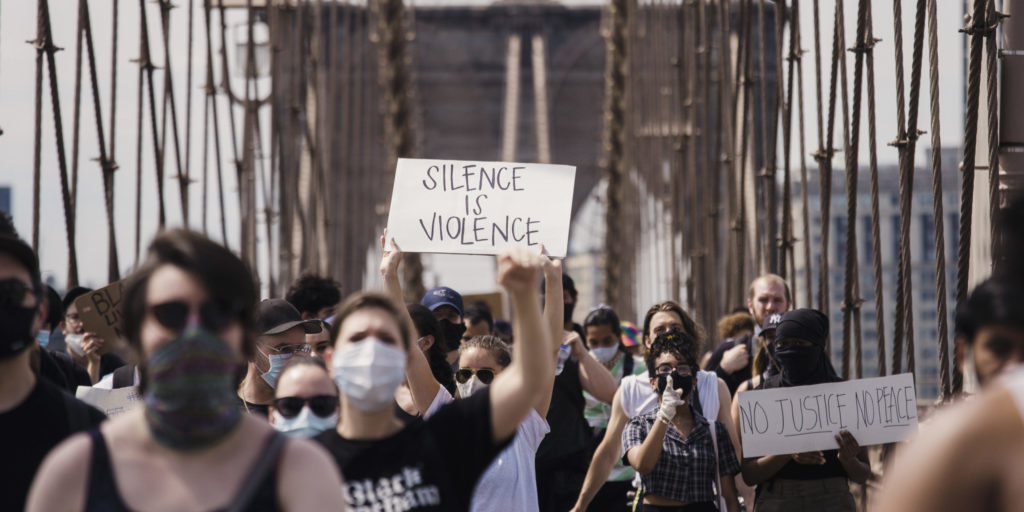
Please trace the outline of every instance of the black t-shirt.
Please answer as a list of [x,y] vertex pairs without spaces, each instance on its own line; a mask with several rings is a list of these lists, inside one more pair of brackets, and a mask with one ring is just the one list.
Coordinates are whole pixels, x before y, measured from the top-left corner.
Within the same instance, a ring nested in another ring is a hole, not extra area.
[[[753,342],[753,334],[746,334],[737,338],[730,338],[720,343],[713,352],[707,363],[707,369],[714,372],[725,381],[729,389],[730,395],[734,395],[737,389],[741,383],[751,378],[753,358],[756,353],[757,344]],[[731,374],[722,369],[720,365],[725,352],[735,346],[744,344],[747,346],[750,356],[747,364],[743,367]]]
[[100,376],[102,377],[125,365],[127,363],[121,357],[113,353],[109,353],[101,356],[100,365]]
[[41,347],[39,351],[39,375],[72,394],[76,392],[78,386],[92,386],[87,370],[74,363],[71,357],[65,353],[52,351]]
[[245,400],[240,397],[236,396],[236,407],[243,412],[246,412],[252,414],[265,420],[269,420],[269,404],[256,404]]
[[592,431],[584,415],[585,402],[579,374],[579,362],[570,358],[565,363],[563,370],[554,380],[551,404],[546,418],[551,430],[540,444],[536,456],[536,464],[540,474],[541,469],[580,468],[585,473],[589,458],[586,452],[591,446]]
[[0,413],[0,461],[0,511],[19,511],[24,509],[30,485],[41,463],[50,450],[73,433],[94,427],[106,418],[102,412],[68,395],[47,379],[37,378],[36,384],[25,400],[11,410]]
[[473,490],[479,477],[513,437],[499,443],[494,443],[490,417],[490,393],[476,393],[469,397],[457,400],[442,407],[427,420],[412,422],[393,436],[377,440],[354,440],[342,438],[334,429],[315,437],[335,459],[345,481],[345,494],[350,510],[468,511]]

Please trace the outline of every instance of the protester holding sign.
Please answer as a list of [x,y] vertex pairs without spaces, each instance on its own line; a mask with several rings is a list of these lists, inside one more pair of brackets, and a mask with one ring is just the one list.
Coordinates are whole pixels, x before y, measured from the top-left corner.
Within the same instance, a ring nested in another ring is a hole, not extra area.
[[[839,449],[788,455],[774,455],[744,459],[742,470],[744,479],[748,485],[758,485],[755,507],[759,512],[816,510],[855,511],[855,505],[847,483],[848,479],[863,484],[871,475],[866,452],[848,430],[842,430],[834,436]],[[780,366],[780,373],[764,379],[758,389],[768,389],[836,382],[842,380],[836,373],[824,348],[829,329],[827,317],[819,311],[811,309],[799,309],[784,313],[776,329],[775,358]],[[732,414],[738,430],[740,425],[738,403],[734,402]]]
[[553,374],[554,366],[551,337],[543,325],[536,289],[542,262],[538,256],[517,248],[498,257],[498,282],[508,291],[515,313],[516,331],[523,334],[516,351],[517,357],[486,390],[442,407],[428,419],[403,426],[393,411],[394,393],[406,376],[407,366],[413,358],[424,359],[414,342],[405,310],[385,295],[362,293],[352,296],[341,305],[335,319],[336,348],[333,357],[333,373],[341,391],[341,415],[337,430],[316,437],[331,453],[348,482],[346,501],[349,506],[377,510],[466,510],[470,504],[471,493],[480,475],[511,439],[546,387],[539,375]]
[[129,345],[140,354],[144,406],[104,423],[99,429],[70,439],[50,453],[30,491],[28,511],[83,510],[311,510],[342,501],[342,481],[326,453],[308,440],[287,437],[273,430],[265,421],[239,411],[235,402],[238,371],[256,349],[253,322],[257,291],[251,273],[233,253],[200,235],[186,230],[164,231],[153,240],[146,259],[125,284],[124,332]]
[[125,365],[125,361],[115,354],[109,352],[115,340],[108,341],[92,330],[88,331],[77,306],[77,299],[94,291],[80,286],[66,292],[63,302],[65,309],[64,321],[60,324],[63,332],[68,353],[77,364],[86,369],[93,384],[97,383],[104,376]]
[[[614,464],[621,459],[622,447],[622,434],[628,420],[656,409],[658,398],[656,391],[651,388],[649,380],[642,375],[624,377],[614,396],[608,427],[590,463],[582,489],[572,510],[578,512],[585,511],[607,479]],[[687,345],[679,349],[697,354],[704,339],[704,329],[674,301],[666,301],[652,306],[645,315],[642,332],[643,345],[646,351],[661,336]],[[739,446],[729,415],[731,401],[726,383],[712,372],[698,371],[696,379],[697,400],[705,420],[722,422],[728,430],[734,449]]]
[[643,485],[642,511],[662,511],[713,512],[719,510],[719,498],[729,512],[738,512],[739,506],[733,476],[739,473],[739,466],[726,426],[717,420],[711,423],[695,410],[693,399],[696,394],[696,375],[698,364],[695,350],[681,350],[682,346],[696,347],[694,342],[680,343],[672,338],[685,335],[680,332],[668,337],[660,336],[652,345],[646,359],[650,387],[658,393],[658,409],[630,419],[622,435],[625,454],[623,458],[640,474]]

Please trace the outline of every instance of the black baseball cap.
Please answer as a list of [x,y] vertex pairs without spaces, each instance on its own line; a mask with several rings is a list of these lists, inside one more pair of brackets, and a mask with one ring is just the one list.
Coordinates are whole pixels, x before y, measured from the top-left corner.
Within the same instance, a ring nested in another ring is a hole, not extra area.
[[301,326],[307,334],[321,333],[322,325],[317,319],[303,320],[298,310],[284,299],[265,299],[258,304],[256,314],[256,326],[261,335],[273,335],[285,332],[297,326]]
[[761,332],[772,331],[776,329],[778,325],[782,322],[783,313],[773,313],[766,316],[764,321],[761,327]]

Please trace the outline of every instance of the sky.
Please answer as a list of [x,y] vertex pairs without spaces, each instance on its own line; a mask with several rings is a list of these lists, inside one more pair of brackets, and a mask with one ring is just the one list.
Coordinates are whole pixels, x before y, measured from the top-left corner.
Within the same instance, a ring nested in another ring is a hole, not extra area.
[[[154,60],[161,67],[165,66],[157,3],[119,1],[118,57],[112,62],[112,2],[90,2],[104,129],[110,133],[111,63],[118,67],[115,157],[120,167],[115,176],[115,226],[118,233],[118,252],[123,274],[135,263],[135,200],[137,157],[142,163],[141,245],[143,250],[157,228],[153,156],[147,128],[144,132],[142,155],[137,155],[137,65],[131,61],[139,55],[139,5],[145,5]],[[17,229],[26,240],[31,239],[34,142],[35,49],[25,42],[36,38],[36,2],[31,0],[0,2],[0,127],[4,132],[0,139],[0,186],[12,187],[12,213]],[[78,163],[77,243],[80,283],[96,287],[107,283],[107,237],[101,172],[95,159],[99,154],[90,92],[84,87],[81,108],[81,136]],[[187,87],[188,0],[179,0],[171,12],[170,55],[184,153],[184,121],[187,90],[192,90],[191,119],[192,127],[190,173],[199,180],[202,165],[203,121],[202,67],[205,45],[201,0],[194,0],[194,53],[196,73]],[[63,291],[68,263],[52,109],[46,95],[42,111],[40,257],[43,276],[52,280],[57,289]],[[962,145],[964,81],[964,35],[957,31],[962,24],[963,2],[942,0],[938,4],[940,115],[944,147]],[[882,40],[875,46],[878,157],[881,163],[896,161],[896,150],[886,145],[896,135],[895,114],[896,102],[892,3],[876,1],[874,7],[874,34]],[[55,55],[69,173],[71,167],[75,46],[74,41],[78,1],[49,0],[55,44],[65,49]],[[802,47],[809,52],[804,57],[804,104],[808,151],[817,147],[815,104],[812,1],[802,1]],[[238,216],[229,140],[222,139],[229,246],[238,246]],[[470,265],[484,273],[493,266],[488,260],[466,256],[440,258],[429,279],[451,283]],[[827,95],[834,1],[822,0],[820,4],[823,86]],[[912,0],[903,0],[905,72],[909,83],[914,4]],[[183,225],[176,181],[165,180],[166,208],[169,226]],[[191,184],[190,226],[200,228],[204,225],[199,206],[201,182]],[[856,23],[857,1],[845,1],[846,47],[851,47]],[[929,130],[927,71],[925,67],[919,128]],[[208,224],[215,239],[220,237],[216,198],[209,203]],[[229,14],[229,47],[244,22],[244,12]],[[419,5],[485,5],[490,2],[440,0]],[[166,176],[174,175],[173,142],[167,140]],[[222,134],[229,134],[224,98],[220,99]],[[155,72],[158,110],[164,77],[162,69]],[[848,53],[848,78],[852,95],[853,54]],[[866,130],[862,136],[861,161],[867,161]],[[594,3],[573,1],[568,5],[590,5]],[[44,94],[48,93],[48,80],[43,80]],[[88,73],[83,73],[84,86],[88,86]],[[928,146],[925,136],[918,148]]]

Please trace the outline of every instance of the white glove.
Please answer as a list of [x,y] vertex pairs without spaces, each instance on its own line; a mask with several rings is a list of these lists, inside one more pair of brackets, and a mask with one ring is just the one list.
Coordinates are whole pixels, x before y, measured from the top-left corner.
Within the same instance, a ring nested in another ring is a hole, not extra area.
[[668,424],[675,416],[677,407],[687,404],[682,398],[682,394],[683,390],[678,390],[674,389],[672,376],[670,374],[666,379],[667,382],[666,387],[662,395],[662,399],[657,418],[664,423]]

